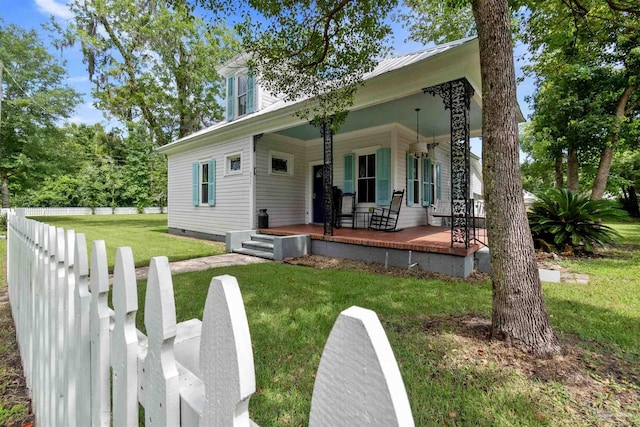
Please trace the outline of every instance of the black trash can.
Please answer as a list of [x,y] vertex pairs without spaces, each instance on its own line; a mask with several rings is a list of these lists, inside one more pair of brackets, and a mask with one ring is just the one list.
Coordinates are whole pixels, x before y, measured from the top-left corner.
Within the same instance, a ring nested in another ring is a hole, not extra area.
[[265,228],[269,228],[269,217],[267,213],[267,209],[259,209],[258,220],[258,228],[262,229]]

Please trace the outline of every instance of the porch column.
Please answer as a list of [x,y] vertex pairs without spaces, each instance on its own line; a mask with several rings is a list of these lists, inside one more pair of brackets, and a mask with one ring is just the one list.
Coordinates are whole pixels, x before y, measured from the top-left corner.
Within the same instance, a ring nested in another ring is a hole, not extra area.
[[323,151],[324,155],[323,172],[323,202],[324,224],[324,235],[333,236],[333,157],[333,131],[331,125],[331,120],[324,120],[320,122],[320,130],[323,141]]
[[469,196],[470,182],[470,100],[475,92],[465,77],[457,80],[451,81],[423,89],[423,93],[435,96],[439,95],[443,100],[445,109],[450,110],[451,162],[451,246],[462,244],[468,248],[470,243],[471,213],[471,204]]

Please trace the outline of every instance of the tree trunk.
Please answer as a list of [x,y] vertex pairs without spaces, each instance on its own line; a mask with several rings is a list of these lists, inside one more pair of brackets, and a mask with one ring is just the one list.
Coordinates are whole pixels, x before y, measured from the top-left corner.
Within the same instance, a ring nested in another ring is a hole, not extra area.
[[524,351],[543,356],[558,354],[561,349],[550,325],[542,294],[534,248],[525,210],[521,178],[519,170],[519,151],[516,106],[516,90],[510,18],[507,0],[472,0],[472,6],[478,32],[483,95],[483,168],[487,217],[488,239],[490,243],[493,295],[492,324],[492,338],[502,340]]
[[624,200],[624,207],[632,217],[640,217],[640,207],[638,201],[637,194],[633,185],[623,188]]
[[616,123],[610,137],[609,144],[602,149],[599,163],[591,194],[591,199],[598,200],[602,198],[604,194],[614,153],[621,129],[621,122],[626,114],[626,108],[630,98],[635,89],[635,86],[630,86],[625,89],[617,103],[615,114],[616,118]]
[[2,208],[9,208],[10,206],[9,192],[8,183],[8,175],[4,170],[1,174],[1,182],[2,204]]
[[564,187],[563,164],[563,155],[561,150],[556,156],[555,159],[555,184],[556,188],[562,188]]
[[573,192],[579,192],[579,186],[578,169],[579,167],[577,153],[577,148],[569,148],[568,152],[567,163],[567,188]]

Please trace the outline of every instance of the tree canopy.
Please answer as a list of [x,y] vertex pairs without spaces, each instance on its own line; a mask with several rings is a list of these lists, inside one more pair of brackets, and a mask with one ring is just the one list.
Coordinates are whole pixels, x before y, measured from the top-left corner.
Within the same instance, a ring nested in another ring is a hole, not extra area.
[[215,68],[236,52],[236,41],[231,31],[221,23],[208,24],[193,14],[183,1],[165,1],[95,0],[75,1],[68,4],[75,17],[67,26],[54,25],[62,37],[58,43],[61,48],[78,43],[81,47],[89,76],[95,87],[93,94],[97,100],[96,107],[119,120],[129,128],[135,123],[144,122],[157,145],[163,145],[177,138],[188,135],[221,119],[223,110],[218,101],[223,95],[223,84]]
[[51,172],[69,165],[69,163],[55,160],[66,155],[54,142],[61,136],[56,123],[70,116],[80,99],[78,94],[65,84],[66,73],[61,63],[49,53],[35,31],[28,31],[13,25],[5,25],[0,19],[0,67],[2,67],[2,106],[0,118],[0,176],[2,184],[2,207],[9,207],[10,182],[18,188],[26,183],[41,180]]

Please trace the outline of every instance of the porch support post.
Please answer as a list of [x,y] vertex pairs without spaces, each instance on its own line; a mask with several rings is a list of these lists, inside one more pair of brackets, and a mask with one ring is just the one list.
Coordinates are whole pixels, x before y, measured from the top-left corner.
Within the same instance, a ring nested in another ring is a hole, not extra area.
[[323,141],[323,151],[324,155],[323,172],[323,201],[324,223],[324,235],[331,236],[333,235],[333,154],[333,130],[331,126],[331,119],[327,120],[322,120],[320,123],[320,130]]
[[451,246],[462,244],[468,248],[470,243],[471,213],[472,205],[469,192],[471,187],[470,182],[470,101],[474,91],[466,78],[462,78],[423,89],[423,92],[434,96],[439,95],[443,100],[445,109],[450,110],[451,157],[451,212],[452,216],[451,227]]

